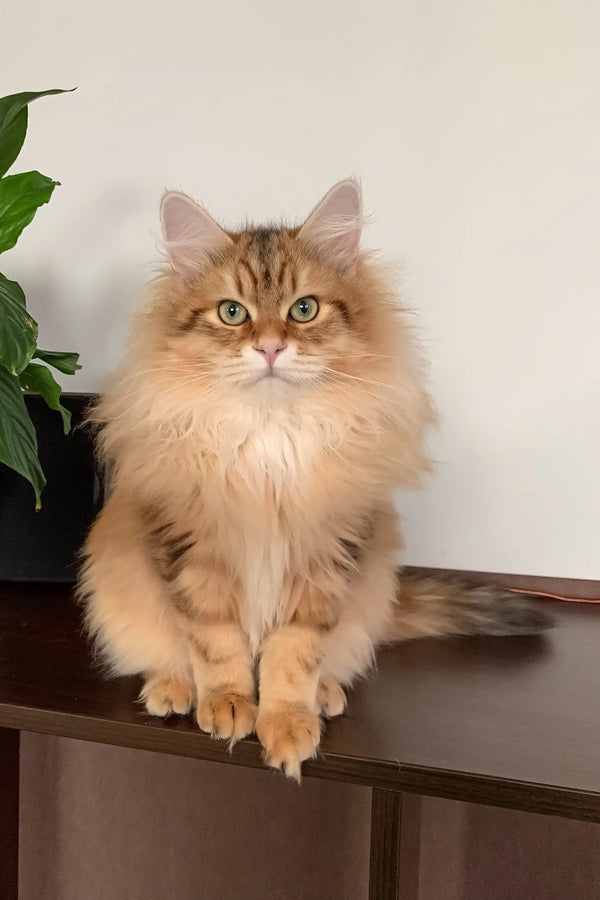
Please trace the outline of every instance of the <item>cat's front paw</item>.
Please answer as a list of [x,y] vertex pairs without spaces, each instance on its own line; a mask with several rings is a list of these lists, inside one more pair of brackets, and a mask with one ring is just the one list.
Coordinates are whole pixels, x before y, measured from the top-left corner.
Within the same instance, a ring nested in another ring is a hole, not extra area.
[[157,674],[148,678],[140,694],[140,699],[144,704],[148,713],[155,716],[167,717],[173,713],[184,715],[190,711],[193,701],[193,687],[191,682],[183,680],[175,676],[164,674]]
[[323,676],[319,683],[317,693],[317,708],[320,713],[330,718],[341,715],[345,711],[347,700],[346,695],[339,683],[333,676]]
[[315,756],[320,738],[320,721],[318,716],[301,704],[282,703],[265,709],[260,709],[256,727],[258,737],[264,749],[266,762],[275,768],[283,769],[287,776],[300,780],[301,764],[304,760]]
[[256,719],[257,709],[254,699],[234,692],[224,692],[214,691],[205,695],[198,704],[197,719],[200,728],[214,737],[230,740],[232,745],[253,732]]

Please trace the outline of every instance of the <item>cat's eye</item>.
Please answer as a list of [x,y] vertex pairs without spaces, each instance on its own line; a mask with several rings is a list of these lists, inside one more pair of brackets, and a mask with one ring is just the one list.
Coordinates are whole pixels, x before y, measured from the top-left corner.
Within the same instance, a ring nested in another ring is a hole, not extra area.
[[288,314],[290,318],[297,322],[303,323],[311,321],[317,316],[319,309],[319,304],[315,297],[310,296],[306,296],[294,302],[291,307]]
[[218,313],[221,320],[227,325],[238,326],[244,323],[248,317],[248,313],[245,307],[235,301],[229,300],[224,300],[219,304]]

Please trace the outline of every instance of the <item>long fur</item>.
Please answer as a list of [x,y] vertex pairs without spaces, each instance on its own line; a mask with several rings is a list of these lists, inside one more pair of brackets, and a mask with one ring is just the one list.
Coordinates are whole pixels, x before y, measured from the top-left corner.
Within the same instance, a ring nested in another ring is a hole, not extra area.
[[[190,280],[167,264],[150,288],[148,299],[136,319],[129,348],[112,385],[90,416],[99,427],[99,453],[114,465],[114,491],[88,538],[80,587],[88,628],[115,674],[143,673],[147,681],[141,695],[149,711],[161,715],[195,706],[200,727],[233,741],[254,729],[257,709],[254,661],[260,658],[257,730],[269,762],[298,778],[301,760],[314,753],[319,739],[319,713],[336,714],[344,707],[343,686],[370,666],[375,648],[382,641],[425,634],[458,633],[498,629],[499,615],[473,616],[474,603],[457,602],[457,589],[437,587],[436,602],[415,602],[415,593],[398,592],[396,566],[401,540],[391,495],[397,487],[416,486],[429,467],[423,440],[433,415],[410,325],[381,266],[365,254],[341,268],[339,246],[328,256],[330,234],[313,221],[310,242],[296,229],[245,229],[213,249],[199,246],[197,271]],[[275,367],[284,378],[265,377],[264,358],[254,348],[264,334],[286,345]],[[300,325],[285,315],[294,300],[307,295],[317,297],[320,307],[316,320]],[[218,305],[225,298],[244,304],[250,313],[247,322],[235,329],[218,320]],[[343,219],[337,218],[336,240],[344,239]],[[515,622],[504,631],[528,630]],[[343,258],[352,252],[352,233]]]

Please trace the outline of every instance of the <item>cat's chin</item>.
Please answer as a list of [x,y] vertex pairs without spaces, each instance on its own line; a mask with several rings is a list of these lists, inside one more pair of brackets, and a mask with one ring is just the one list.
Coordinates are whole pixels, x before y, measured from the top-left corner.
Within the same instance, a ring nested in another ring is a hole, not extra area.
[[283,397],[288,396],[291,391],[298,388],[299,384],[298,380],[281,373],[276,374],[262,374],[246,383],[246,390],[254,396],[260,399],[265,398],[275,399],[279,396]]

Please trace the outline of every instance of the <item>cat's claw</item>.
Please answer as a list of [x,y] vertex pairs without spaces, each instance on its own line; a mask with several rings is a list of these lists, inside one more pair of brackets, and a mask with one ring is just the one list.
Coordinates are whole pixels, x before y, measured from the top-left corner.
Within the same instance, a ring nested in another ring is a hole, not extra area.
[[219,739],[229,739],[231,746],[254,731],[257,712],[257,707],[252,698],[233,692],[211,692],[204,696],[198,705],[197,714],[198,726],[204,731]]
[[265,761],[272,767],[283,770],[287,776],[299,781],[301,776],[301,764],[305,759],[315,757],[320,738],[320,721],[318,716],[302,705],[284,703],[260,711],[256,725],[256,732],[264,750]]

